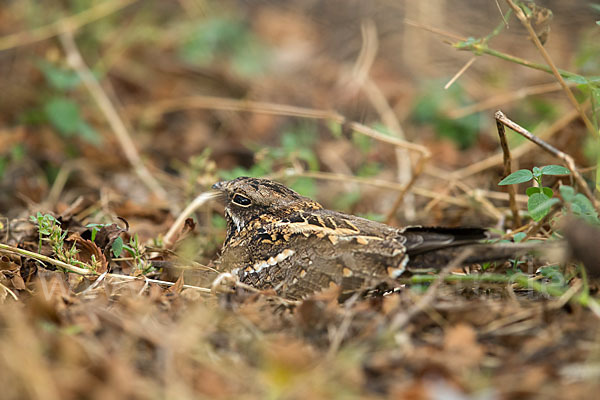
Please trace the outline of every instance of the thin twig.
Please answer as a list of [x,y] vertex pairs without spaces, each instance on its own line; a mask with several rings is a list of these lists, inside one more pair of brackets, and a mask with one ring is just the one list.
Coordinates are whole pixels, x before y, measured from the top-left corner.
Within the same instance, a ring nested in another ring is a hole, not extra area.
[[[306,177],[316,179],[346,182],[352,182],[400,192],[405,191],[407,185],[401,185],[397,183],[379,179],[365,178],[325,172],[309,171],[302,171],[286,170],[283,174],[275,176],[294,177]],[[423,197],[438,199],[447,203],[462,207],[470,207],[470,203],[467,201],[448,196],[443,196],[438,192],[423,188],[412,186],[410,189],[411,192]]]
[[[369,73],[376,56],[378,46],[377,33],[376,27],[372,20],[365,20],[361,26],[363,45],[355,66],[353,70],[354,79],[359,85],[385,125],[393,135],[403,140],[406,139],[403,129],[398,119],[396,114],[378,85],[370,77]],[[396,148],[397,171],[399,184],[409,184],[414,177],[410,158],[408,152],[404,149],[400,148]],[[414,219],[415,213],[413,197],[401,193],[394,203],[388,214],[395,215],[396,211],[400,204],[404,203],[403,209],[405,217],[409,220]]]
[[76,72],[94,99],[110,125],[126,157],[143,183],[161,200],[167,201],[168,197],[166,192],[154,178],[144,164],[130,135],[123,121],[119,115],[116,109],[84,61],[77,47],[72,34],[70,30],[67,30],[58,36],[67,56],[67,62]]
[[[501,146],[503,152],[504,158],[504,177],[506,177],[512,173],[510,150],[506,139],[505,130],[503,123],[496,118],[496,124]],[[521,220],[519,215],[519,211],[516,203],[515,196],[516,193],[514,185],[508,185],[507,189],[509,196],[509,203],[510,207],[513,217],[513,228],[518,228],[521,224]],[[494,116],[498,117],[498,113]]]
[[546,62],[549,66],[553,74],[561,85],[570,102],[579,113],[587,128],[591,132],[598,133],[584,111],[580,104],[575,97],[548,53],[540,41],[536,33],[527,17],[521,8],[516,5],[512,0],[505,0],[513,10],[515,14],[522,24],[527,30],[531,39],[542,55]]
[[181,227],[185,221],[193,212],[200,207],[209,200],[217,196],[217,192],[204,192],[197,196],[180,214],[172,225],[167,234],[165,235],[163,240],[165,248],[170,248],[174,243],[174,238],[177,232]]
[[496,5],[504,23],[506,29],[510,28],[509,27],[508,21],[502,10],[498,0],[495,0]]
[[[49,257],[37,253],[0,243],[0,251],[5,251],[10,253],[22,255],[30,258],[58,266],[68,271],[82,275],[100,275],[90,266],[88,266],[90,270],[77,267]],[[109,273],[104,276],[108,276],[125,280],[140,280],[142,279],[148,282],[153,283],[170,286],[172,286],[176,283],[142,277],[115,274]],[[210,289],[184,284],[183,288],[191,288],[204,293],[211,293]]]
[[27,257],[52,264],[62,268],[70,272],[76,273],[82,275],[97,274],[94,270],[92,266],[85,265],[88,268],[80,268],[58,260],[40,254],[1,243],[0,244],[0,251],[5,251],[10,253],[22,255]]
[[414,168],[411,180],[403,188],[395,204],[401,203],[403,194],[409,190],[421,173],[426,163],[431,158],[431,152],[424,146],[406,141],[396,137],[386,135],[358,122],[347,121],[345,117],[337,112],[314,109],[264,102],[259,102],[204,96],[196,96],[184,98],[165,100],[146,107],[144,111],[145,115],[154,117],[161,114],[177,110],[202,108],[238,111],[247,111],[272,115],[282,115],[332,121],[347,129],[372,138],[378,141],[390,144],[396,147],[415,152],[420,155]]
[[53,208],[56,204],[67,182],[70,175],[74,169],[74,161],[68,161],[62,165],[58,172],[47,197],[46,204],[50,206],[47,208]]
[[404,23],[407,25],[425,30],[435,34],[459,41],[465,41],[467,38],[461,36],[456,34],[452,33],[433,27],[425,25],[419,22],[413,21],[405,18]]
[[[468,177],[482,171],[502,164],[503,160],[503,153],[501,151],[483,160],[470,165],[470,166],[454,171],[451,175],[454,179],[463,180]],[[580,115],[576,110],[571,110],[557,120],[547,129],[542,132],[538,137],[545,139],[549,139],[550,138],[560,131]],[[536,146],[530,142],[526,142],[512,150],[511,155],[513,160],[517,159],[524,155],[528,154]]]
[[501,111],[496,111],[495,116],[496,120],[515,131],[540,147],[547,152],[563,161],[573,175],[581,190],[592,202],[597,211],[600,209],[600,205],[597,200],[593,195],[577,169],[574,161],[572,157],[552,146],[514,122],[505,116]]
[[[398,209],[402,203],[405,196],[409,191],[409,190],[413,185],[418,177],[418,174],[413,174],[410,181],[405,185],[403,190],[401,190],[387,214],[385,220],[385,222],[389,224],[393,221],[395,216]],[[416,169],[420,174],[420,168]]]
[[48,39],[66,32],[73,31],[78,29],[85,25],[93,22],[116,12],[124,8],[138,0],[110,0],[101,2],[96,5],[77,14],[66,17],[49,24],[37,28],[8,35],[0,38],[0,51],[9,49],[34,43]]
[[453,119],[458,119],[482,111],[498,107],[505,104],[510,103],[523,98],[534,95],[543,94],[556,91],[561,90],[561,85],[557,82],[548,83],[520,88],[504,94],[497,95],[473,104],[449,111],[446,116]]
[[[492,49],[487,44],[491,36],[478,41],[467,41],[467,38],[416,22],[409,20],[403,21],[408,25],[416,27],[457,41],[456,43],[448,43],[458,50],[470,51],[477,55],[484,54],[490,55],[507,61],[545,72],[552,73],[552,69],[547,65],[532,62],[515,56]],[[586,78],[584,76],[561,69],[557,69],[560,75],[568,79],[572,79],[583,82]]]
[[477,57],[472,57],[472,58],[468,60],[465,64],[448,82],[444,87],[444,90],[447,90],[455,81],[459,79],[459,77],[463,75],[470,66],[475,62],[476,58]]
[[[522,274],[511,275],[486,273],[484,274],[472,274],[460,275],[454,274],[445,276],[442,280],[447,283],[455,283],[460,282],[473,283],[488,283],[517,284],[521,287],[540,293],[546,294],[555,297],[561,297],[569,289],[562,289],[553,285],[546,285],[528,277]],[[438,280],[438,275],[414,275],[413,277],[401,278],[397,280],[399,284],[416,284],[431,283]],[[571,301],[585,306],[589,306],[590,302],[593,298],[586,294],[577,294],[571,298]]]
[[349,121],[342,115],[334,111],[307,108],[275,103],[263,102],[206,96],[192,96],[181,98],[169,99],[138,107],[130,111],[134,114],[141,114],[143,118],[153,119],[160,115],[170,112],[193,109],[203,109],[237,111],[243,111],[269,115],[287,116],[320,120],[329,120],[358,133],[372,138],[376,140],[419,153],[425,161],[431,157],[431,152],[424,146],[387,135],[360,123]]
[[2,289],[7,292],[7,293],[11,295],[12,298],[16,301],[18,301],[19,300],[17,295],[9,288],[0,282],[0,289]]
[[[108,276],[111,277],[126,280],[144,280],[145,282],[168,286],[173,286],[177,283],[175,282],[164,281],[160,280],[147,278],[143,276],[134,276],[115,274],[109,273]],[[182,285],[183,288],[188,288],[196,290],[202,293],[211,294],[211,289],[185,284]]]

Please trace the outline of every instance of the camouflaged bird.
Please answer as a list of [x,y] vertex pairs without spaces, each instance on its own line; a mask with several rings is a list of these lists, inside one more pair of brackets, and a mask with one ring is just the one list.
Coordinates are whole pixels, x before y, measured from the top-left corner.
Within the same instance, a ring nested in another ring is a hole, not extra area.
[[212,187],[219,191],[224,202],[227,233],[219,261],[221,268],[237,275],[240,281],[259,289],[273,289],[281,296],[293,299],[299,299],[332,286],[340,288],[342,295],[374,287],[381,283],[393,281],[407,271],[442,268],[461,254],[464,246],[472,246],[475,251],[462,264],[505,259],[515,253],[515,248],[507,249],[479,243],[486,235],[486,230],[477,228],[440,228],[408,227],[400,229],[359,217],[325,209],[318,203],[297,193],[285,186],[270,180],[244,177],[228,181],[219,182]]

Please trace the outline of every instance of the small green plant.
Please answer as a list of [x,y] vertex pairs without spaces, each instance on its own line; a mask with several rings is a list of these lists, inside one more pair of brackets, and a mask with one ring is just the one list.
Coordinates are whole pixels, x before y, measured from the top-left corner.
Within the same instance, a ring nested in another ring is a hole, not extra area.
[[[119,257],[122,252],[124,244],[123,245],[123,240],[119,235],[113,242],[111,246],[111,250],[114,257]],[[91,241],[95,242],[95,239],[99,231],[104,227],[111,224],[87,224],[85,228],[91,228]]]
[[[79,261],[76,257],[78,253],[75,243],[69,248],[66,247],[65,240],[68,233],[68,230],[63,231],[59,221],[53,216],[49,214],[43,214],[39,212],[35,215],[30,217],[30,221],[35,224],[37,224],[39,236],[38,250],[41,254],[43,242],[47,241],[50,245],[56,258],[68,264],[84,268],[89,268],[89,266]],[[92,264],[95,265],[96,261],[92,255]]]
[[519,170],[509,175],[500,181],[497,185],[507,185],[523,183],[533,180],[537,185],[530,187],[525,191],[528,197],[527,209],[531,217],[535,221],[539,221],[547,215],[553,205],[559,202],[559,199],[553,198],[554,193],[551,188],[542,185],[542,180],[543,176],[554,175],[564,175],[570,172],[567,168],[559,165],[549,165],[542,167],[534,167],[532,170],[524,169]]
[[129,239],[129,244],[125,244],[121,242],[122,248],[128,251],[132,255],[135,267],[138,270],[144,275],[155,270],[151,263],[146,262],[145,258],[143,256],[143,247],[140,243],[139,238],[137,234],[136,234]]
[[472,100],[467,93],[458,82],[451,86],[448,90],[443,89],[443,85],[438,82],[432,84],[428,84],[422,91],[423,94],[417,99],[413,107],[412,113],[412,117],[416,123],[424,125],[431,125],[435,129],[436,135],[450,140],[456,144],[460,149],[466,149],[474,145],[477,140],[480,128],[480,114],[474,114],[467,115],[460,118],[451,118],[447,116],[446,110],[463,106],[472,103]]
[[560,194],[564,202],[566,207],[568,207],[573,214],[583,219],[591,224],[600,225],[600,220],[598,216],[598,213],[595,209],[592,203],[586,196],[581,193],[576,193],[573,187],[566,185],[562,185],[559,189]]

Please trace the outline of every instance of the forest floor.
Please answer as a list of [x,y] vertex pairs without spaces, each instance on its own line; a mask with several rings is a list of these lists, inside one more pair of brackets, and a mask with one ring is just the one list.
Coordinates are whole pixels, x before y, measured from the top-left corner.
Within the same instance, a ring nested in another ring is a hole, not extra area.
[[[547,2],[546,7],[522,6],[523,23],[510,11],[512,1],[486,5],[465,0],[457,9],[441,0],[429,2],[291,1],[285,7],[274,2],[93,0],[64,2],[42,9],[32,0],[12,1],[0,11],[0,385],[3,399],[205,398],[268,399],[403,398],[417,399],[592,398],[600,389],[600,307],[597,294],[599,224],[594,185],[599,148],[596,132],[600,65],[595,9],[584,2]],[[397,290],[380,296],[354,296],[340,303],[336,287],[295,302],[266,291],[227,290],[214,282],[222,272],[215,263],[226,232],[222,205],[204,196],[215,182],[243,175],[276,179],[329,208],[395,225],[482,226],[508,242],[566,243],[561,249],[496,265],[479,265],[399,278]],[[507,129],[512,166],[508,172],[494,117],[497,109],[557,150],[544,148]],[[561,68],[562,81],[544,67],[551,61]],[[499,186],[501,179],[518,170],[528,170],[512,176],[513,185]]]

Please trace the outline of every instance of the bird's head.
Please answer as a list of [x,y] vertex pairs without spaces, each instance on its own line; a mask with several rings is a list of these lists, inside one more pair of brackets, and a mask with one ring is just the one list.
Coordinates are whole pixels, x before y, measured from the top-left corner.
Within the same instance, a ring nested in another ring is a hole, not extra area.
[[319,204],[310,199],[299,194],[287,187],[272,180],[247,177],[239,177],[233,180],[218,182],[211,187],[220,192],[222,200],[225,206],[225,215],[228,227],[228,238],[236,232],[240,232],[249,223],[260,216],[269,215],[275,217],[285,215],[289,210],[310,209],[318,209],[322,208]]

